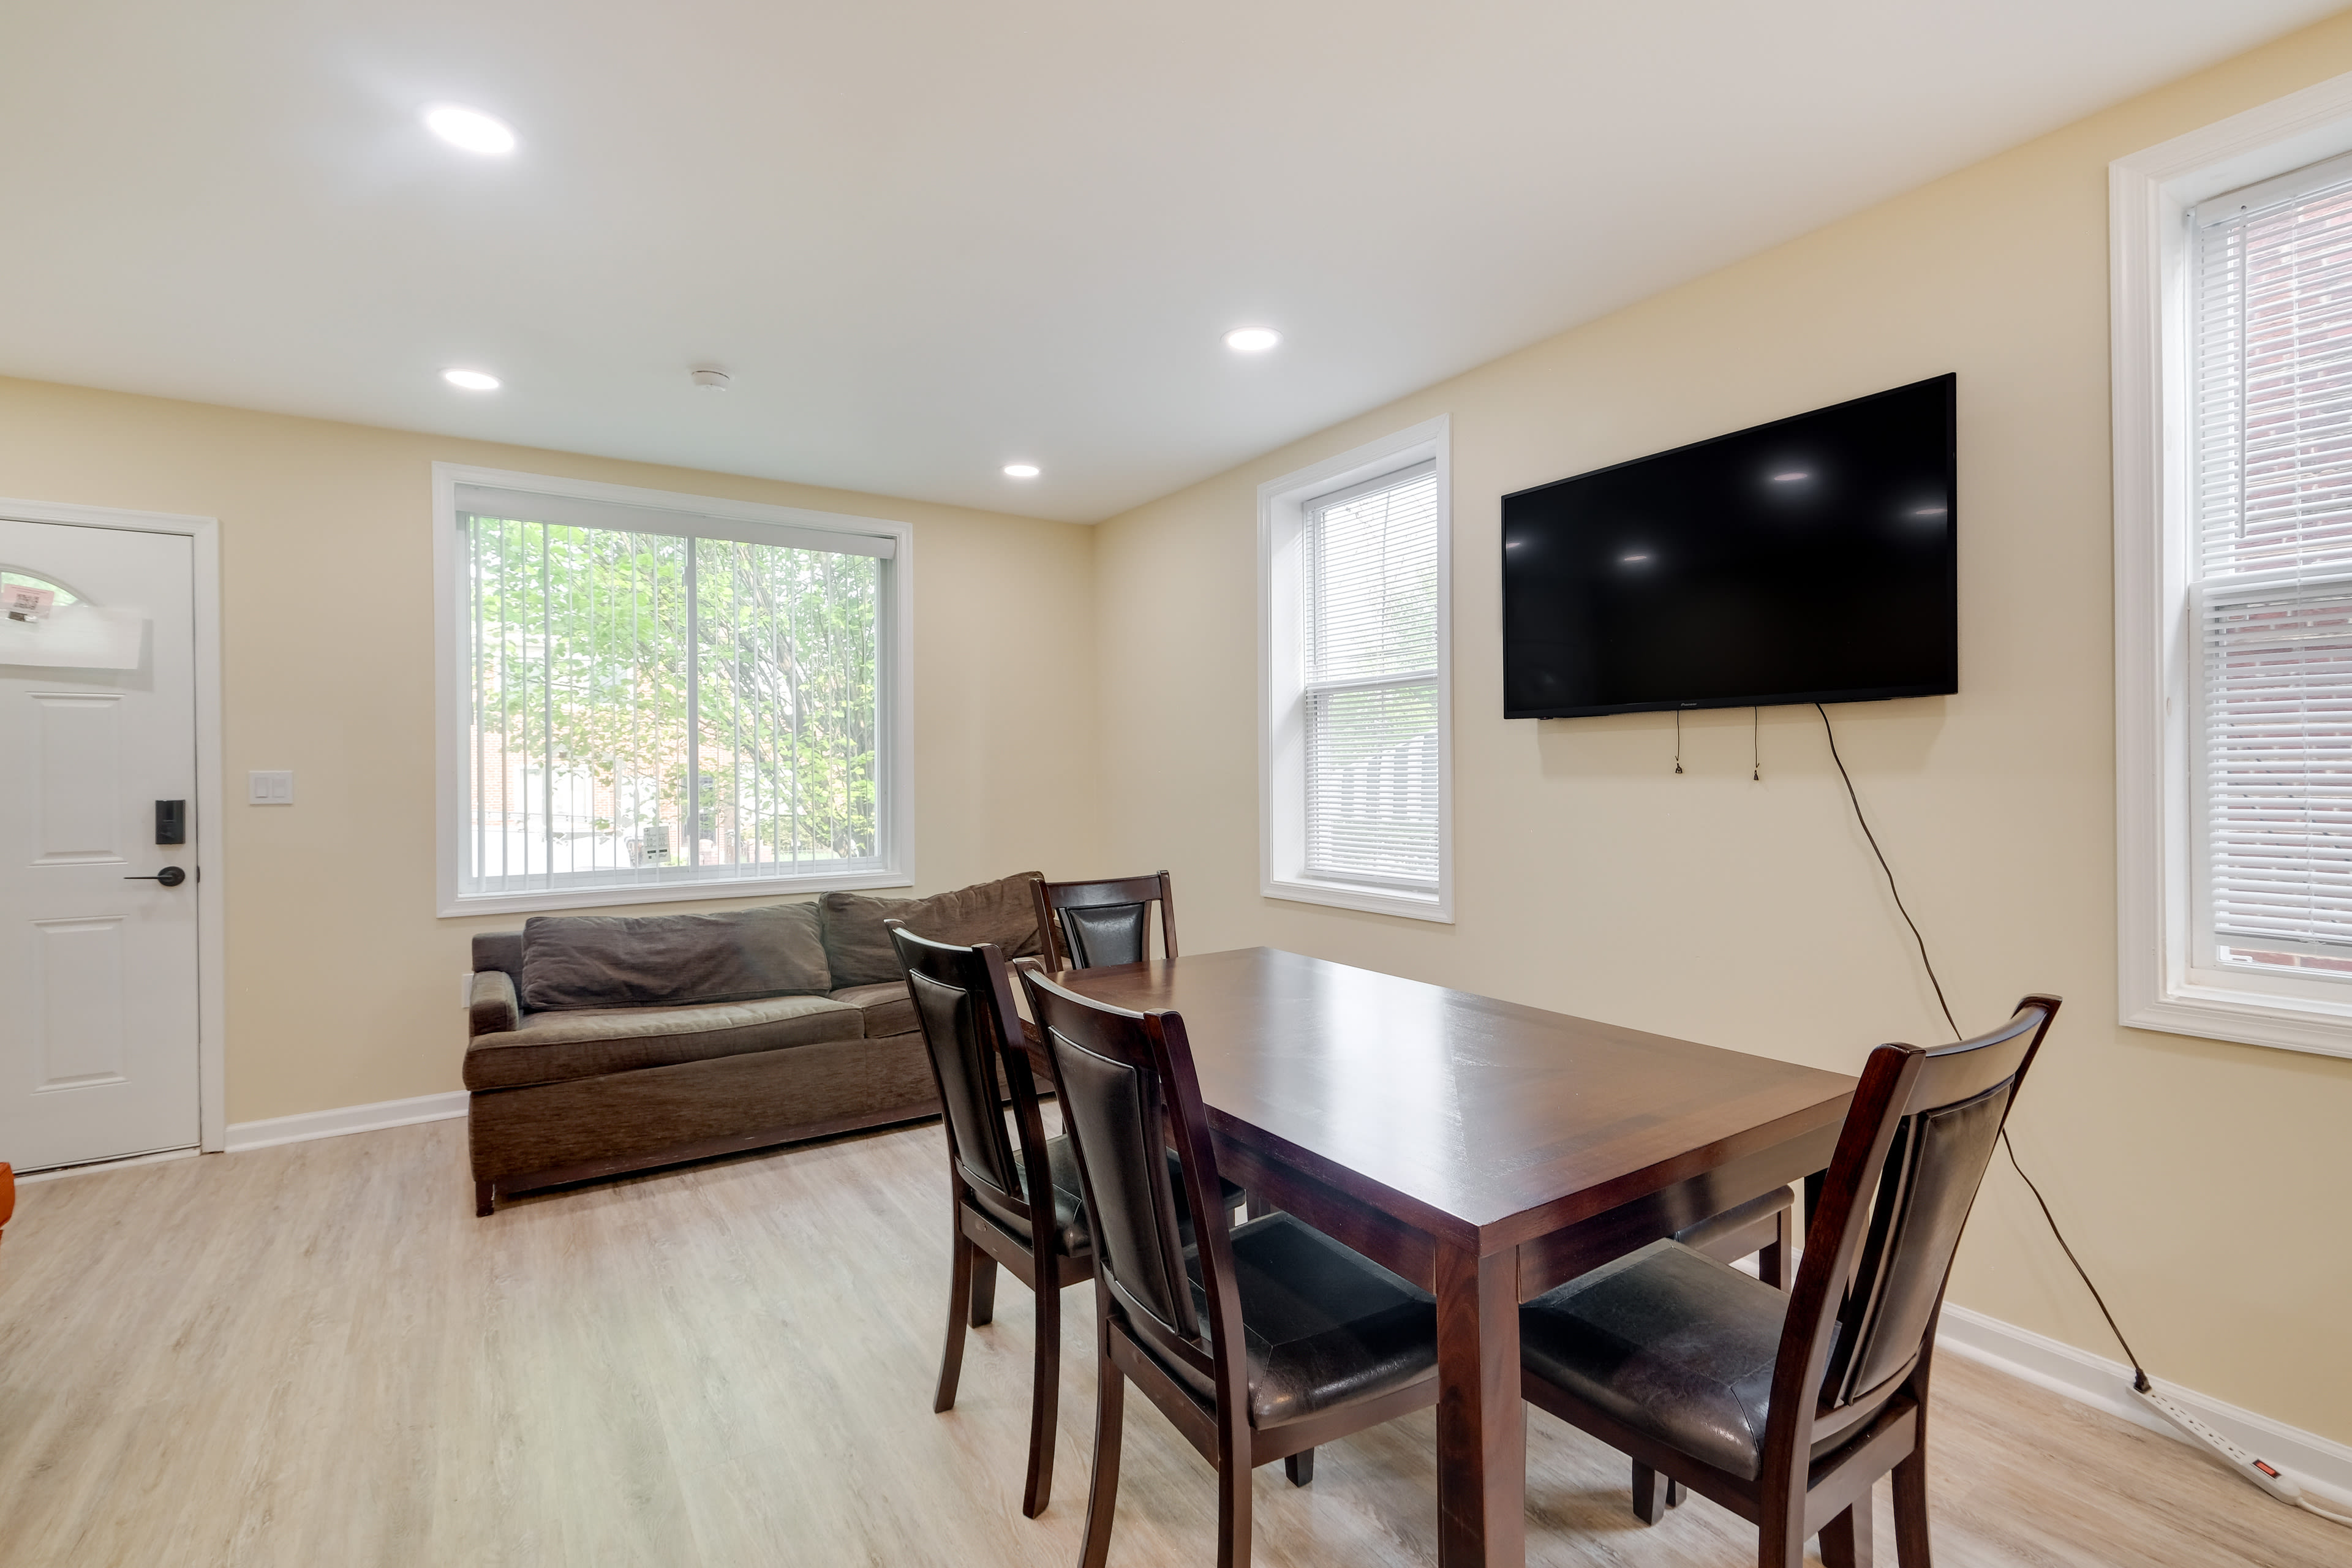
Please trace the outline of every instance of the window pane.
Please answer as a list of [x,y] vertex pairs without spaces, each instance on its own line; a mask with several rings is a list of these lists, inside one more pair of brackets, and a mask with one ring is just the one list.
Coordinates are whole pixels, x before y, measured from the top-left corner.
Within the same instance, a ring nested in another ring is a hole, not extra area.
[[1436,691],[1433,683],[1397,687],[1355,688],[1307,696],[1307,870],[1312,874],[1354,880],[1433,886],[1438,880],[1439,762]]
[[633,885],[872,865],[878,855],[875,791],[876,686],[880,562],[870,556],[468,515],[473,719],[469,738],[473,810],[464,890],[474,893]]
[[2199,239],[2196,365],[2199,521],[2204,575],[2287,568],[2338,570],[2352,566],[2352,183],[2204,228]]
[[1435,472],[1433,465],[1415,469],[1395,484],[1309,509],[1306,534],[1307,679],[1310,682],[1432,671],[1436,668],[1437,506]]

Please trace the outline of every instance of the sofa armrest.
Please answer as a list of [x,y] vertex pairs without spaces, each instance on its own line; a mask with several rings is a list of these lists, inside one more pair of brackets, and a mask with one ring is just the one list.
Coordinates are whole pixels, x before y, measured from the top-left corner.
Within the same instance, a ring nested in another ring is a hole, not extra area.
[[468,1038],[492,1033],[509,1032],[520,1026],[520,1009],[513,980],[504,970],[478,971],[473,974],[468,1010]]

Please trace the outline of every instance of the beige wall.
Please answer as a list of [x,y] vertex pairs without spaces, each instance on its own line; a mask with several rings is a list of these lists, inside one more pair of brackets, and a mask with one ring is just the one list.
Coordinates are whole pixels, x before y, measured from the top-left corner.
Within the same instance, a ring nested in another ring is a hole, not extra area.
[[[226,848],[229,1120],[240,1121],[457,1089],[465,1033],[457,987],[473,930],[513,928],[522,917],[435,918],[433,613],[430,465],[444,460],[901,520],[915,525],[916,871],[923,891],[1032,868],[1076,875],[1097,859],[1084,661],[1055,668],[1064,695],[1050,723],[1038,720],[1038,645],[1016,616],[1024,602],[1083,602],[1091,591],[1091,529],[782,483],[0,379],[0,496],[215,516],[220,521],[223,576],[225,753],[234,796],[214,815]],[[299,775],[293,808],[247,808],[238,799],[246,769],[289,766]],[[740,907],[739,900],[663,908]]]
[[[1498,497],[1520,488],[1948,370],[1959,374],[1962,668],[1958,696],[1835,709],[1841,744],[1966,1028],[1988,1026],[2028,989],[2063,992],[2068,1005],[2017,1117],[2015,1142],[2137,1346],[2161,1376],[2339,1439],[2352,1440],[2352,1358],[2343,1342],[2352,1272],[2352,1061],[2121,1029],[2116,1020],[2105,163],[2110,160],[2352,68],[2352,19],[2342,18],[2023,146],[1787,245],[1384,407],[1104,525],[1097,558],[1108,851],[1117,867],[1173,868],[1188,950],[1264,942],[1708,1042],[1853,1071],[1874,1041],[1942,1038],[1934,1002],[1832,770],[1811,708],[1761,714],[1762,784],[1750,782],[1750,714],[1719,710],[1686,720],[1684,777],[1673,776],[1670,714],[1509,723],[1499,718]],[[1453,928],[1261,899],[1256,893],[1255,487],[1438,413],[1453,416],[1457,911]],[[1951,1299],[2108,1356],[2117,1352],[2011,1172],[1991,1173]]]

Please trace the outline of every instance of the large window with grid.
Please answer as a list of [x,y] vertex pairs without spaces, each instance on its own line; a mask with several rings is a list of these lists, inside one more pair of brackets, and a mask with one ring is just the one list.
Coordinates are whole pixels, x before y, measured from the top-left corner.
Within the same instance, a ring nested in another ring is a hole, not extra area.
[[671,497],[667,505],[467,482],[455,485],[448,511],[446,588],[455,664],[445,788],[455,785],[455,840],[446,845],[454,904],[468,909],[542,907],[900,882],[900,825],[893,810],[897,769],[894,577],[903,541],[892,533],[814,526],[802,515]]
[[1443,420],[1270,485],[1261,495],[1265,747],[1265,890],[1273,896],[1450,920],[1447,685],[1448,523]]

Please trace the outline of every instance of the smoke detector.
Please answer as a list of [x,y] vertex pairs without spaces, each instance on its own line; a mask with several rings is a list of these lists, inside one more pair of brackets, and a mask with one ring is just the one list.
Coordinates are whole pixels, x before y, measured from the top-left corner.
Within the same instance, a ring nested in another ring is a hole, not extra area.
[[701,390],[722,393],[730,388],[730,376],[721,370],[709,367],[697,367],[690,370],[690,379],[693,385]]

